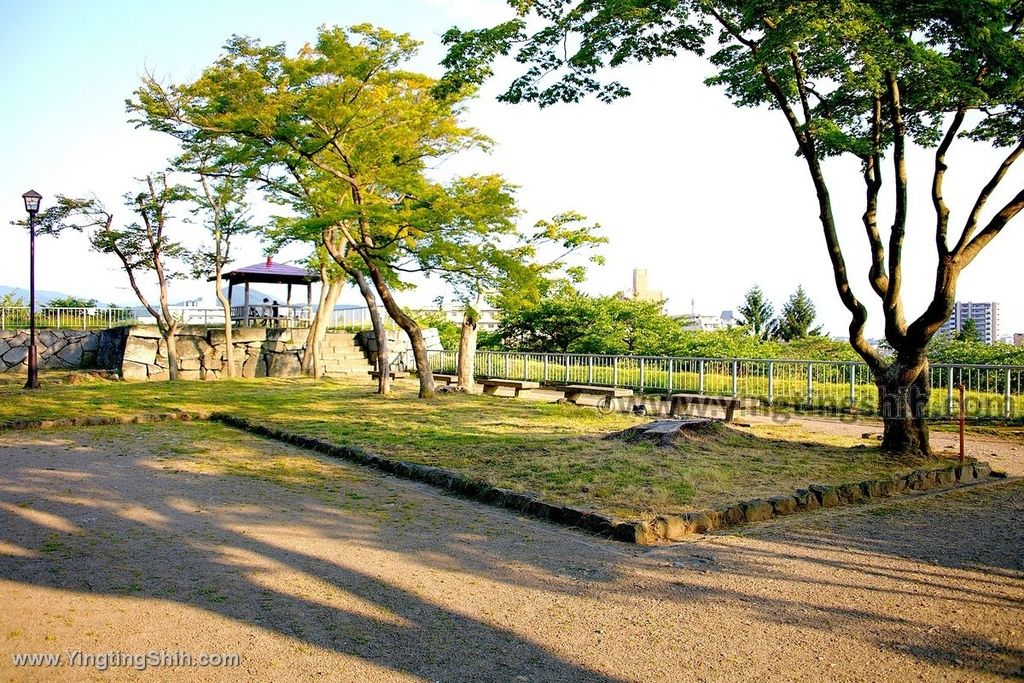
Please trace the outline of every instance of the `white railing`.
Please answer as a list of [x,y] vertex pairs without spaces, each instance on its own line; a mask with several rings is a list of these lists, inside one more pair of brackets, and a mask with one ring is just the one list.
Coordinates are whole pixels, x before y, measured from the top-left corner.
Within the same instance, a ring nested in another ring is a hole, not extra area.
[[[131,308],[81,308],[36,306],[36,327],[42,329],[76,329],[81,330],[110,328],[136,323],[136,316]],[[0,307],[0,330],[27,329],[30,325],[30,309],[26,306],[19,307]]]
[[[151,324],[155,322],[146,312],[137,316],[134,308],[80,308],[36,306],[36,326],[41,329],[102,329],[134,324]],[[263,326],[282,327],[309,327],[317,308],[304,305],[266,304],[249,304],[247,317],[245,306],[231,306],[232,321],[237,325]],[[205,308],[186,306],[171,307],[171,314],[182,325],[222,326],[226,323],[222,307]],[[373,329],[368,308],[334,309],[327,325],[333,329],[358,330]],[[30,326],[29,306],[0,307],[0,330],[26,329]],[[397,329],[397,325],[381,310],[386,329]]]
[[[355,331],[372,329],[372,321],[368,307],[360,308],[338,309],[332,311],[328,326],[332,329],[339,329]],[[383,309],[380,309],[380,315],[386,329],[398,329],[397,325]]]
[[[858,362],[694,358],[478,351],[475,360],[476,376],[537,381],[551,385],[580,384],[623,387],[650,394],[688,393],[757,398],[768,404],[837,412],[876,412],[878,405],[877,388],[866,365]],[[1024,366],[936,364],[931,366],[931,414],[953,416],[957,409],[957,386],[964,384],[966,411],[969,417],[1024,418]],[[434,372],[454,373],[457,368],[457,351],[434,351],[429,354]]]

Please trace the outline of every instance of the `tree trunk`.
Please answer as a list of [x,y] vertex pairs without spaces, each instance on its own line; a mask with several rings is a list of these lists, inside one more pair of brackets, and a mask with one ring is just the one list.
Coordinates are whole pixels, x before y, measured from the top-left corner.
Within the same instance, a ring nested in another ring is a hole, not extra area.
[[420,329],[417,323],[399,307],[392,294],[379,269],[370,257],[361,254],[368,268],[371,278],[385,308],[393,320],[405,331],[409,338],[415,360],[420,387],[419,392],[419,398],[433,398],[435,394],[435,388],[431,369],[424,340]]
[[[321,280],[322,284],[317,311],[310,324],[302,359],[302,372],[319,380],[323,373],[321,365],[322,356],[321,351],[322,343],[325,338],[331,314],[343,288],[343,281],[328,281],[328,273],[326,267],[321,267]],[[325,288],[322,283],[328,283]]]
[[160,303],[163,323],[158,319],[157,324],[163,335],[167,350],[169,381],[177,381],[179,374],[179,361],[176,346],[176,338],[177,322],[173,316],[168,305],[167,286],[162,263],[158,254],[155,259],[155,267],[158,275]]
[[927,417],[930,395],[930,372],[925,350],[914,352],[898,352],[895,360],[876,379],[879,395],[879,405],[883,423],[882,450],[898,455],[914,457],[931,457],[931,451]]
[[164,341],[167,348],[167,356],[169,380],[174,381],[178,379],[179,367],[179,360],[176,347],[176,332],[177,324],[173,321],[165,326]]
[[218,260],[215,270],[215,282],[216,296],[221,305],[224,312],[225,320],[225,356],[227,364],[226,376],[230,378],[236,377],[234,362],[233,335],[233,326],[231,314],[231,305],[229,299],[224,295],[221,285],[222,265]]
[[387,335],[382,318],[376,301],[376,297],[372,288],[362,273],[354,270],[352,274],[367,305],[370,316],[376,343],[376,369],[378,373],[378,393],[385,396],[390,394],[391,389],[390,364]]
[[318,306],[309,327],[300,366],[302,373],[319,379],[317,363],[313,360],[317,357],[317,330],[320,320],[326,309],[326,303],[329,287],[327,279],[327,270],[322,263],[320,267],[321,287],[318,298]]
[[475,371],[475,355],[477,346],[478,320],[475,310],[471,313],[468,305],[462,322],[458,355],[457,382],[458,389],[469,393],[473,392]]

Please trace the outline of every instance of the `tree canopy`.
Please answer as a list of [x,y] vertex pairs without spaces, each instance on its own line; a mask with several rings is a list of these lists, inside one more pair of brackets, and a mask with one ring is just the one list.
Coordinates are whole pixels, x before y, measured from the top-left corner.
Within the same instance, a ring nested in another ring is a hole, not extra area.
[[801,285],[783,306],[777,325],[777,336],[786,341],[791,341],[821,335],[821,327],[814,324],[816,320],[816,307]]
[[762,340],[768,339],[774,336],[775,326],[774,307],[767,299],[759,286],[754,286],[746,293],[743,304],[738,308],[738,312],[742,317],[739,321],[740,325],[748,330],[751,335]]

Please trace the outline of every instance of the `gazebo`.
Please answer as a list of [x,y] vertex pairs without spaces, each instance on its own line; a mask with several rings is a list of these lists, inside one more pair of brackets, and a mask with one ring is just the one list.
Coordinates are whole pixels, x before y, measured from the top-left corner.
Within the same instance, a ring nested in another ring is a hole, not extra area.
[[[319,275],[306,269],[290,265],[273,263],[269,256],[265,263],[256,264],[236,269],[222,274],[222,279],[228,280],[228,300],[232,301],[233,288],[237,284],[244,284],[244,302],[242,307],[232,307],[232,320],[247,326],[256,321],[291,324],[295,321],[304,319],[308,321],[312,316],[312,283],[321,281]],[[253,305],[249,297],[251,283],[287,284],[287,297],[284,305],[275,303],[272,307],[262,303]],[[305,306],[293,306],[291,302],[293,285],[305,285],[307,289],[307,301]],[[211,276],[208,281],[216,280],[216,276]],[[285,315],[279,315],[283,307]],[[304,315],[296,315],[301,311]]]

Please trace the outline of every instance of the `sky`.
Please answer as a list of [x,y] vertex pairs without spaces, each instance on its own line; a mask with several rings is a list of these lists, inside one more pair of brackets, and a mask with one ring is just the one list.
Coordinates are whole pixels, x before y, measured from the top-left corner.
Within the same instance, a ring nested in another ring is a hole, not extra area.
[[[780,113],[734,107],[721,91],[702,85],[712,67],[697,57],[685,56],[648,65],[623,67],[614,75],[632,88],[632,96],[609,105],[595,101],[545,108],[497,103],[494,97],[515,73],[514,65],[500,64],[497,75],[470,106],[465,119],[496,141],[490,154],[474,153],[445,161],[443,173],[501,173],[517,186],[525,225],[565,210],[577,210],[603,227],[606,265],[591,267],[583,289],[603,295],[629,289],[633,268],[647,268],[650,287],[664,292],[670,313],[716,314],[739,306],[747,289],[758,284],[778,308],[800,284],[811,294],[826,332],[844,336],[850,320],[835,291],[810,182]],[[453,24],[465,28],[489,25],[508,17],[507,6],[494,0],[267,1],[183,0],[174,3],[110,0],[101,3],[49,0],[28,3],[0,0],[0,146],[3,162],[0,166],[0,286],[28,286],[28,237],[9,222],[24,217],[21,195],[30,188],[44,194],[44,207],[54,196],[95,194],[124,219],[121,198],[139,176],[164,168],[176,149],[171,138],[132,127],[123,107],[145,72],[174,83],[194,79],[218,54],[231,34],[248,35],[295,50],[315,39],[317,26],[370,23],[410,33],[424,44],[411,68],[440,76],[441,34]],[[83,235],[67,233],[37,241],[37,287],[120,304],[136,304],[115,258],[92,253]],[[961,276],[957,299],[1000,303],[1000,335],[1024,331],[1024,300],[1020,296],[1024,218],[1017,218]],[[868,252],[861,222],[863,186],[856,163],[837,159],[825,165],[854,290],[870,308],[868,336],[882,337],[880,306],[867,284]],[[904,288],[908,317],[923,312],[931,293],[935,261],[929,186],[930,153],[915,148],[910,154],[911,196]],[[953,209],[953,226],[961,221],[999,158],[994,150],[963,142],[952,149],[945,193]],[[427,307],[445,288],[433,279],[400,293],[400,304]],[[181,281],[172,288],[172,299],[211,298],[208,283]],[[264,260],[263,245],[253,239],[237,245],[235,265],[247,265]],[[304,258],[302,248],[290,247],[273,256],[277,262]],[[1020,189],[1024,173],[1018,168],[1003,185]],[[342,295],[342,303],[360,303],[352,287]],[[882,216],[891,215],[891,202],[882,204]],[[183,236],[199,228],[181,225]]]

